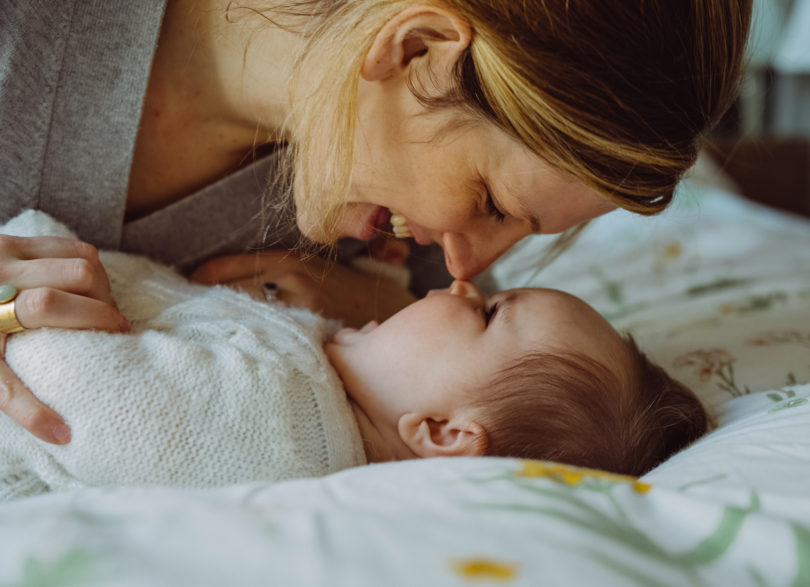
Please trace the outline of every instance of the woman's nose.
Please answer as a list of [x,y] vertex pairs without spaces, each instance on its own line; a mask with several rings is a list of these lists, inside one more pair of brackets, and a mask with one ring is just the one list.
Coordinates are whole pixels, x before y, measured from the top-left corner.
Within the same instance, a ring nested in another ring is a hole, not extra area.
[[464,297],[472,300],[478,303],[483,303],[487,300],[480,290],[471,282],[463,280],[454,280],[448,289],[448,294]]
[[441,243],[445,256],[445,262],[448,270],[453,277],[463,280],[472,278],[484,270],[494,261],[514,244],[529,233],[528,229],[479,237],[475,235],[468,235],[460,233],[445,233],[442,237]]

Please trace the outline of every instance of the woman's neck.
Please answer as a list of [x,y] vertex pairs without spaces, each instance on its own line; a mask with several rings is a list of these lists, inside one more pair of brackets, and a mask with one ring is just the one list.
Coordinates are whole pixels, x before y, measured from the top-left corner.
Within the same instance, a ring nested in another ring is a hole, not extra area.
[[178,98],[202,119],[245,131],[250,135],[250,145],[257,134],[260,141],[276,140],[289,112],[289,79],[301,41],[298,36],[275,26],[254,10],[239,7],[238,3],[225,0],[169,0],[152,75],[158,84],[174,86],[181,94]]
[[131,169],[127,211],[129,218],[140,216],[180,199],[229,174],[250,160],[254,148],[283,139],[282,130],[290,109],[288,92],[289,78],[300,41],[297,36],[274,26],[256,12],[228,5],[228,0],[169,0],[150,76]]

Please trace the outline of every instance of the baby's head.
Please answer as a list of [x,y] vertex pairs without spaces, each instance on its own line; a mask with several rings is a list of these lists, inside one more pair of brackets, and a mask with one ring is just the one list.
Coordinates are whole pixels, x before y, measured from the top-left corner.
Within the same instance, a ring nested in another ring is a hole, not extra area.
[[592,308],[574,296],[553,289],[511,289],[486,299],[471,283],[455,281],[449,289],[436,291],[380,324],[372,323],[360,330],[343,329],[325,349],[342,380],[357,415],[370,461],[437,456],[487,455],[542,459],[634,475],[642,474],[706,432],[707,416],[696,396],[641,353],[630,337],[622,337]]

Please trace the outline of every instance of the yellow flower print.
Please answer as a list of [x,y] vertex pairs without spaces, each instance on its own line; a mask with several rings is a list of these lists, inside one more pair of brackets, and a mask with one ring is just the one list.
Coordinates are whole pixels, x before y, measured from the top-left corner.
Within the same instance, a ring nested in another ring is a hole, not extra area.
[[633,488],[636,493],[643,494],[647,493],[652,487],[650,483],[642,482],[637,480],[633,482]]
[[476,580],[488,580],[509,581],[515,578],[517,574],[517,565],[512,563],[495,561],[491,559],[475,557],[477,558],[462,559],[454,562],[454,567],[457,573],[463,578],[469,581]]
[[673,260],[679,258],[682,254],[683,250],[680,242],[674,242],[669,244],[662,249],[659,254],[659,261],[668,261]]
[[515,474],[520,477],[544,477],[571,486],[579,485],[582,480],[588,478],[601,479],[613,482],[631,483],[635,492],[643,494],[651,490],[651,485],[640,481],[635,477],[611,473],[599,470],[582,468],[547,462],[530,460],[520,461],[521,467]]

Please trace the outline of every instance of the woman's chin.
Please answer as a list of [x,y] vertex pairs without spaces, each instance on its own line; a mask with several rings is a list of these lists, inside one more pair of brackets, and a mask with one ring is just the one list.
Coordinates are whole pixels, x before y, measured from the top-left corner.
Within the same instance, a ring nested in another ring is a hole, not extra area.
[[329,244],[335,241],[334,239],[330,239],[328,234],[320,224],[305,216],[306,215],[299,214],[296,219],[298,228],[302,235],[312,242],[322,244]]

